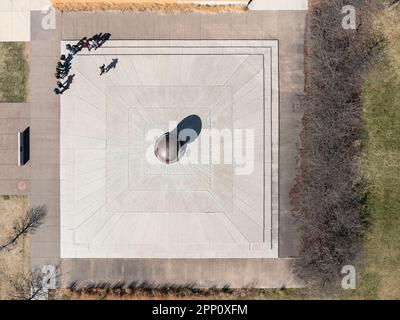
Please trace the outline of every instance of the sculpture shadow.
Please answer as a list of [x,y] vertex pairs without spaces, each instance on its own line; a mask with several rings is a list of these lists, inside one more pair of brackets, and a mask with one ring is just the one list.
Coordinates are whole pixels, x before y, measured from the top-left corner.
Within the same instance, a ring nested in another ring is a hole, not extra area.
[[182,147],[188,144],[193,142],[197,139],[201,132],[202,128],[202,122],[200,117],[196,115],[193,114],[186,117],[181,121],[178,124],[175,130],[173,130],[173,133],[175,133],[182,145]]

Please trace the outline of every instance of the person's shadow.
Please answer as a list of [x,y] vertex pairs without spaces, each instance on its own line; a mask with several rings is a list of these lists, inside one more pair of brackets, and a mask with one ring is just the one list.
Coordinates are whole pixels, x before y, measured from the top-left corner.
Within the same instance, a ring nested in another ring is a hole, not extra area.
[[112,58],[112,62],[105,68],[105,73],[109,72],[110,70],[114,68],[115,69],[118,62],[118,58],[114,58],[113,60]]
[[71,75],[69,75],[67,79],[64,83],[63,86],[63,90],[62,88],[61,93],[63,93],[69,89],[72,83],[75,76],[75,74]]
[[186,117],[178,123],[177,127],[171,132],[175,133],[179,140],[181,144],[181,147],[193,142],[197,139],[201,132],[202,128],[202,122],[200,117],[196,115],[193,114]]
[[69,75],[66,81],[66,86],[68,86],[68,89],[69,87],[72,83],[75,76],[75,74],[71,74],[73,75]]
[[72,54],[68,54],[68,55],[65,60],[67,64],[70,64],[73,58],[73,55]]

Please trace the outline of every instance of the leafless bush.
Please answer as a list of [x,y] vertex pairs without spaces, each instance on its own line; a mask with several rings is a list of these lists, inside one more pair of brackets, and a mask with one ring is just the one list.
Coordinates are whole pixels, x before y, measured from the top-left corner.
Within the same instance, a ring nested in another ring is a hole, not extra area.
[[47,209],[45,205],[37,206],[32,208],[26,212],[23,216],[19,218],[14,222],[13,229],[13,234],[2,244],[0,244],[0,251],[11,248],[12,246],[16,244],[17,240],[22,236],[27,234],[35,232],[44,221],[47,214]]
[[[301,99],[300,106],[304,112],[300,152],[296,182],[292,192],[292,202],[299,225],[301,258],[296,268],[298,275],[310,283],[325,286],[335,284],[342,267],[347,264],[351,264],[359,251],[366,218],[364,207],[365,197],[359,176],[358,160],[362,130],[360,93],[363,74],[372,64],[381,46],[381,40],[373,32],[372,21],[381,8],[378,0],[334,0],[319,2],[312,7],[307,17],[306,50],[306,95]],[[354,5],[357,15],[356,30],[343,30],[341,9],[346,5]]]
[[[44,273],[38,266],[26,273],[21,273],[17,275],[11,279],[10,283],[13,293],[11,298],[18,300],[34,300],[47,299],[49,291],[48,286],[48,282],[51,280],[48,275]],[[55,274],[50,276],[55,277],[55,282],[61,275],[61,270],[58,264],[55,268]]]
[[145,281],[141,282],[135,281],[129,282],[119,281],[115,283],[105,282],[79,282],[75,281],[69,284],[68,289],[75,294],[80,295],[84,295],[100,297],[104,298],[110,295],[125,296],[129,297],[136,296],[164,296],[168,295],[185,297],[186,296],[194,297],[197,296],[201,297],[208,296],[214,296],[220,294],[230,294],[235,291],[228,284],[220,288],[215,287],[207,288],[199,288],[195,283],[175,284],[158,284]]

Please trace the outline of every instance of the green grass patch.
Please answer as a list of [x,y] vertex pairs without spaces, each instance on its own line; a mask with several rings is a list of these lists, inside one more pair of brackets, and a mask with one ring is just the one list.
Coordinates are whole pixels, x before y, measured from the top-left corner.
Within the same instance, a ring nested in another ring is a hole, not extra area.
[[363,142],[362,172],[367,182],[369,195],[367,204],[370,216],[370,224],[365,243],[366,253],[358,280],[357,289],[350,296],[355,298],[382,299],[400,299],[400,278],[398,274],[400,267],[400,130],[400,49],[399,42],[400,30],[398,26],[400,22],[400,8],[389,10],[377,21],[377,28],[385,38],[385,52],[383,60],[378,66],[375,71],[369,74],[363,89],[363,118],[365,125],[365,136]]
[[400,77],[393,69],[393,65],[387,60],[381,64],[375,71],[370,74],[364,86],[363,99],[363,115],[366,129],[363,147],[362,170],[367,182],[369,195],[367,204],[370,216],[370,227],[367,234],[366,243],[366,255],[363,263],[363,267],[357,283],[357,290],[350,295],[354,298],[383,299],[391,299],[400,298],[400,279],[398,275],[400,264],[400,153]]
[[25,54],[25,43],[13,42],[0,42],[0,102],[26,102],[28,94],[28,63]]

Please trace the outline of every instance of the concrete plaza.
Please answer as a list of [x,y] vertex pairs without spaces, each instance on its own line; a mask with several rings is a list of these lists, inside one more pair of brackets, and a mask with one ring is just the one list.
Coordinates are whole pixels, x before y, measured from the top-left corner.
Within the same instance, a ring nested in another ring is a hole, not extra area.
[[[82,51],[73,58],[71,73],[76,75],[71,87],[61,98],[61,258],[271,258],[278,255],[278,41],[110,41],[94,52]],[[225,147],[235,139],[240,139],[248,158],[248,172],[235,160],[227,164],[223,157],[216,164],[205,158],[203,163],[192,163],[186,158],[173,165],[160,163],[151,152],[156,135],[145,141],[149,130],[169,131],[169,122],[176,122],[192,114],[199,115],[204,127],[196,144],[188,146],[189,152],[203,153],[211,158],[224,152]],[[230,132],[247,130],[250,136],[228,137],[219,145],[219,139],[206,146],[207,129],[218,129]],[[99,76],[99,65],[110,63],[111,59],[119,59],[116,68],[103,75]],[[155,160],[147,159],[147,149]],[[207,149],[199,152],[199,146]]]

